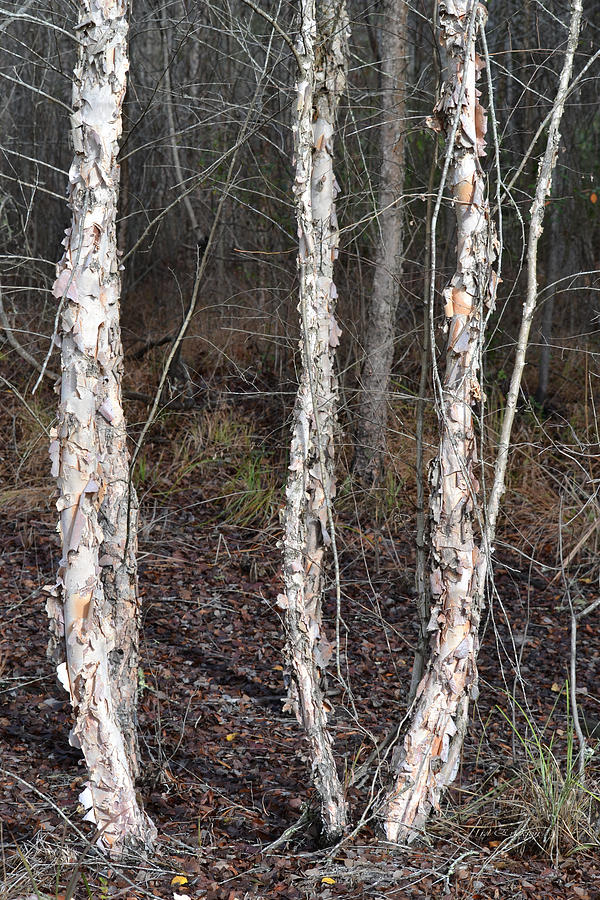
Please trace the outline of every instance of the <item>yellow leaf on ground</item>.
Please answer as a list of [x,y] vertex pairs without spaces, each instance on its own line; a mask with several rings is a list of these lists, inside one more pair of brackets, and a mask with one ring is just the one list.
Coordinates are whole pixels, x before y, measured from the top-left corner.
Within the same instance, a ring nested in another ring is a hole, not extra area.
[[237,735],[237,733],[231,733],[226,735],[226,741],[230,742],[234,740]]
[[328,876],[322,878],[322,884],[332,885],[336,883],[335,879],[332,878]]
[[174,886],[180,886],[188,884],[188,878],[183,875],[177,875],[172,878],[171,885]]
[[562,689],[562,685],[556,682],[554,682],[551,687],[551,691],[559,693]]

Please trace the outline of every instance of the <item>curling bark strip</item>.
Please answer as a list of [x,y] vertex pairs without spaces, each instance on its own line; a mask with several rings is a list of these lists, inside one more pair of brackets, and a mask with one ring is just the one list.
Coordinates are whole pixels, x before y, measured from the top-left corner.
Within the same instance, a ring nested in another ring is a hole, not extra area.
[[308,738],[315,786],[319,792],[324,829],[330,840],[340,836],[346,821],[346,805],[333,754],[331,735],[327,728],[327,704],[320,680],[333,651],[322,626],[322,603],[326,549],[330,544],[330,505],[335,493],[334,464],[334,437],[337,389],[333,358],[340,334],[334,315],[337,291],[333,279],[333,264],[338,252],[338,227],[334,202],[338,188],[333,171],[333,143],[338,102],[345,85],[347,20],[344,2],[321,1],[317,15],[315,0],[301,0],[301,26],[297,54],[300,66],[294,134],[296,168],[294,190],[299,238],[298,256],[302,368],[293,417],[290,463],[286,492],[284,555],[284,591],[277,603],[285,612],[286,643],[285,658],[289,682],[288,707],[293,709]]
[[485,148],[486,114],[480,102],[476,83],[482,63],[475,49],[475,17],[486,14],[482,6],[475,10],[473,0],[441,0],[439,7],[439,37],[448,54],[448,74],[429,126],[445,135],[450,156],[449,175],[457,223],[457,269],[444,293],[447,339],[445,368],[439,405],[440,445],[430,475],[430,553],[431,617],[429,623],[431,657],[416,694],[416,704],[408,730],[394,760],[395,783],[387,801],[385,828],[389,840],[412,840],[425,823],[432,808],[438,808],[441,794],[456,776],[466,721],[469,695],[476,696],[478,633],[485,573],[475,521],[479,509],[476,438],[473,420],[473,406],[481,400],[478,372],[484,310],[494,305],[497,277],[494,268],[498,245],[486,195],[486,181],[479,161]]
[[80,799],[87,811],[85,818],[97,825],[100,844],[116,853],[125,845],[151,846],[156,830],[138,805],[133,781],[137,766],[135,728],[138,608],[134,540],[127,541],[129,462],[121,397],[122,351],[119,321],[120,280],[115,228],[119,186],[118,143],[122,128],[122,105],[126,87],[128,14],[127,0],[79,0],[79,56],[74,72],[71,128],[74,156],[69,175],[69,202],[73,219],[63,242],[65,252],[57,268],[54,295],[61,300],[60,340],[62,357],[58,425],[51,447],[52,471],[58,482],[62,552],[56,588],[47,605],[54,635],[64,634],[67,661],[59,666],[59,677],[70,694],[75,719],[69,742],[83,751],[90,777]]

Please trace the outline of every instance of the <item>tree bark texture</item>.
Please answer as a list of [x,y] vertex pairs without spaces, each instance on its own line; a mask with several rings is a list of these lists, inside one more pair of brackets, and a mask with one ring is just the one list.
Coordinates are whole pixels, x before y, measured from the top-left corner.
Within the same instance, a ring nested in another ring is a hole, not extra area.
[[381,165],[377,220],[378,236],[372,291],[367,314],[367,326],[364,344],[364,361],[360,382],[360,397],[355,435],[354,469],[364,483],[371,486],[379,482],[383,473],[388,413],[388,392],[394,353],[395,323],[399,297],[403,250],[403,223],[400,203],[404,191],[405,169],[405,139],[407,56],[406,29],[408,4],[403,0],[384,0],[381,33],[381,76],[382,120],[380,128],[381,142]]
[[127,69],[127,0],[79,0],[79,57],[74,73],[72,131],[74,157],[69,174],[69,202],[73,219],[63,242],[65,252],[57,268],[54,295],[61,301],[61,378],[57,433],[50,449],[53,473],[58,482],[62,552],[56,590],[47,604],[53,630],[64,633],[67,661],[59,666],[59,677],[70,694],[75,720],[69,742],[83,751],[90,777],[80,799],[87,811],[85,818],[97,825],[100,845],[116,853],[126,846],[151,846],[156,831],[137,803],[134,780],[137,767],[136,714],[139,611],[135,561],[137,500],[129,492],[129,460],[121,398],[122,350],[119,321],[120,280],[116,238],[116,218],[119,184],[118,143],[122,127],[121,116]]
[[284,591],[277,603],[285,610],[286,664],[289,681],[289,704],[305,730],[309,744],[314,782],[320,796],[324,829],[330,840],[340,836],[346,821],[346,805],[333,754],[332,740],[327,728],[327,703],[321,687],[322,674],[333,652],[325,634],[322,621],[325,551],[331,543],[331,502],[335,493],[334,462],[334,437],[337,390],[333,356],[341,334],[334,317],[336,289],[333,279],[333,264],[338,252],[338,227],[334,202],[338,188],[333,171],[333,145],[337,106],[345,85],[347,20],[344,3],[324,0],[316,7],[315,0],[301,0],[301,31],[298,43],[299,72],[294,140],[296,167],[294,188],[299,238],[298,256],[302,367],[293,417],[290,463],[286,494],[284,554]]
[[389,840],[412,840],[423,827],[432,808],[437,808],[442,791],[455,779],[466,721],[469,694],[477,693],[476,663],[482,590],[479,541],[473,522],[479,509],[476,441],[472,408],[482,399],[477,379],[484,313],[494,303],[496,284],[495,263],[497,243],[486,196],[486,184],[480,161],[485,146],[486,116],[475,83],[482,63],[475,51],[475,18],[481,13],[472,7],[475,0],[441,0],[439,8],[440,41],[448,53],[447,79],[429,125],[445,135],[450,162],[449,176],[457,222],[457,269],[444,293],[447,336],[444,382],[439,386],[440,447],[430,474],[430,555],[431,617],[429,623],[431,657],[416,694],[416,704],[408,730],[394,761],[395,783],[387,802],[385,827]]

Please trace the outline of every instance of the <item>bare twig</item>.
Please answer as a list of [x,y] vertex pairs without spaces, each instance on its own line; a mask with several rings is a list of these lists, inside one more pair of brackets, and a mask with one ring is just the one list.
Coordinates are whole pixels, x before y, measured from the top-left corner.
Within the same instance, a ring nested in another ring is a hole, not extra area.
[[556,97],[552,111],[546,147],[538,175],[534,200],[531,209],[531,218],[527,248],[527,283],[526,296],[517,344],[516,355],[503,420],[496,461],[494,479],[487,509],[484,543],[486,551],[491,553],[500,501],[505,489],[505,479],[512,428],[515,416],[525,361],[531,325],[537,302],[537,249],[542,230],[546,198],[550,190],[560,138],[560,128],[573,67],[573,63],[581,25],[582,9],[582,0],[571,0],[571,18],[567,48]]
[[[22,359],[39,372],[41,378],[43,373],[42,365],[25,349],[16,337],[7,317],[3,301],[2,292],[0,289],[0,324],[4,330],[9,343]],[[55,381],[60,377],[58,373],[51,370],[46,369],[45,376]]]
[[[215,241],[223,209],[234,179],[234,171],[239,150],[248,138],[250,120],[261,95],[260,81],[240,130],[238,138],[230,152],[230,162],[226,178],[208,237],[201,258],[199,248],[197,250],[196,274],[188,309],[164,363],[162,371],[151,408],[135,446],[130,462],[129,475],[128,524],[126,545],[130,540],[130,531],[129,527],[131,511],[133,471],[138,457],[149,430],[154,422],[171,365],[177,354],[194,315],[196,309],[199,290],[207,265],[210,252]],[[124,260],[133,252],[148,231],[148,228],[140,239],[123,259]],[[266,69],[269,54],[267,54],[262,75]],[[190,191],[187,191],[177,199],[177,203]]]
[[83,233],[85,225],[85,221],[89,205],[89,192],[86,191],[78,238],[78,246],[76,258],[63,293],[58,304],[50,344],[45,358],[39,373],[38,378],[32,390],[32,395],[34,395],[42,381],[55,344],[58,333],[60,315],[78,268],[83,246]]

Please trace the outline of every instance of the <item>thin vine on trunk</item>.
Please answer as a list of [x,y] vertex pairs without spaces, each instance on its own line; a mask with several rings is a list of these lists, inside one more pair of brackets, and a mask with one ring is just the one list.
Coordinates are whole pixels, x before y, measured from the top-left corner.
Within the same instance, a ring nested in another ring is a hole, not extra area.
[[494,269],[497,243],[486,194],[486,182],[480,161],[485,146],[486,116],[475,84],[483,64],[475,50],[475,29],[482,7],[474,0],[441,0],[439,8],[439,38],[448,55],[448,74],[429,126],[446,136],[446,173],[451,187],[457,223],[457,269],[444,293],[447,334],[445,372],[441,384],[436,369],[440,439],[439,449],[430,474],[430,567],[431,613],[429,623],[431,658],[416,691],[416,702],[409,728],[394,760],[395,782],[385,810],[385,828],[389,840],[412,839],[424,825],[431,809],[439,804],[441,793],[456,777],[470,691],[475,691],[481,592],[479,561],[480,547],[476,524],[479,507],[478,463],[473,408],[482,400],[478,376],[483,319],[495,300],[496,280]]

